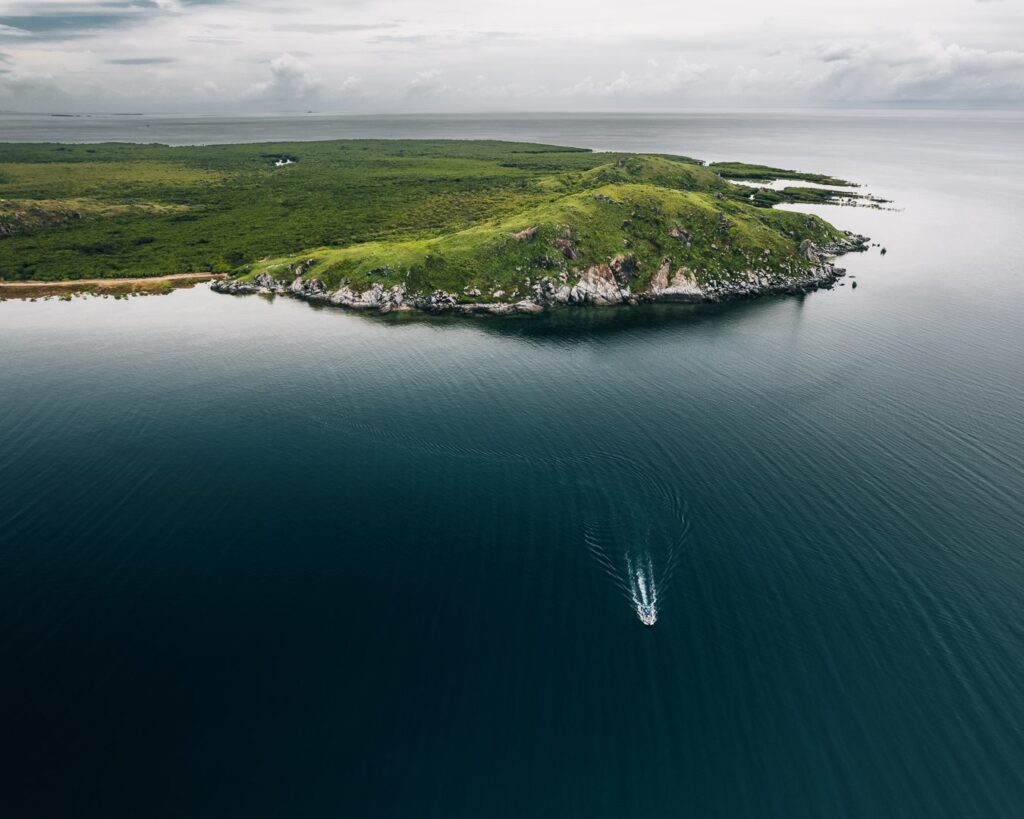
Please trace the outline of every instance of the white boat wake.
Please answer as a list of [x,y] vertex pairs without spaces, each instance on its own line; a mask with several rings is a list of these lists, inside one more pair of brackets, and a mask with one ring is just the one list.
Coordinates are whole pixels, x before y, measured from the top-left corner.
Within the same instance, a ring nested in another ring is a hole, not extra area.
[[644,625],[653,626],[657,620],[657,587],[654,576],[653,566],[649,555],[646,555],[646,562],[640,562],[637,567],[627,556],[627,569],[631,582],[631,597],[638,617]]
[[[651,628],[659,619],[659,600],[665,597],[678,561],[679,553],[689,534],[689,522],[685,513],[685,505],[672,485],[654,477],[654,473],[629,458],[606,452],[584,452],[562,457],[466,446],[458,443],[434,441],[353,420],[345,425],[348,432],[381,443],[426,454],[521,466],[538,470],[572,470],[572,477],[566,481],[581,493],[580,505],[591,507],[603,495],[603,511],[584,522],[584,536],[589,552],[623,595],[642,624]],[[640,491],[629,504],[622,504],[618,491],[624,483]]]
[[627,601],[642,624],[651,628],[658,621],[660,604],[670,587],[682,546],[688,534],[689,526],[678,505],[658,503],[645,510],[630,509],[610,514],[599,521],[587,521],[584,536],[588,551]]
[[637,618],[647,627],[653,626],[661,612],[660,608],[670,588],[682,548],[689,533],[689,523],[684,512],[684,505],[672,485],[662,481],[652,480],[650,474],[627,462],[612,462],[617,475],[601,480],[603,486],[621,486],[625,481],[647,489],[639,495],[640,503],[622,504],[612,495],[599,514],[584,523],[584,538],[589,552],[629,603]]
[[607,542],[596,527],[587,527],[586,541],[591,554],[610,578],[615,586],[629,602],[640,622],[647,626],[652,626],[657,622],[659,614],[659,599],[667,588],[675,563],[675,555],[670,553],[658,572],[655,567],[655,562],[650,552],[625,552],[615,555],[610,554]]

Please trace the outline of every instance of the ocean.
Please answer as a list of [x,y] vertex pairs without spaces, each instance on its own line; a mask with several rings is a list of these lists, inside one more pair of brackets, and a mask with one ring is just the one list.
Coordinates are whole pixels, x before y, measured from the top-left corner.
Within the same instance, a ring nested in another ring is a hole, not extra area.
[[124,140],[179,144],[362,137],[501,138],[756,162],[853,178],[891,206],[805,208],[880,245],[840,261],[851,275],[831,291],[721,305],[651,305],[502,319],[361,316],[282,298],[221,296],[203,286],[159,297],[0,303],[0,700],[7,757],[0,806],[4,816],[543,817],[1018,817],[1024,809],[1024,285],[1019,222],[1024,199],[1024,116],[1014,113],[857,111],[655,115],[208,118],[0,116],[0,142]]

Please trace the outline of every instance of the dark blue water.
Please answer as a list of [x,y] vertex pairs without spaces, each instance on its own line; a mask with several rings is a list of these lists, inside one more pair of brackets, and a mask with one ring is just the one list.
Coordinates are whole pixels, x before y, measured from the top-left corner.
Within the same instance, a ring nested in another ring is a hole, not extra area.
[[[859,288],[716,307],[642,307],[494,321],[367,318],[282,299],[222,297],[200,288],[157,298],[0,303],[0,705],[7,758],[0,795],[3,816],[558,817],[1019,817],[1024,805],[1024,464],[1024,283],[1019,248],[1024,152],[1013,117],[863,115],[781,118],[617,119],[602,133],[567,120],[535,127],[493,120],[490,131],[575,144],[658,150],[804,166],[864,180],[900,210],[819,209],[836,224],[872,235],[889,249],[846,260]],[[628,592],[643,559],[657,587],[657,624],[644,627]]]

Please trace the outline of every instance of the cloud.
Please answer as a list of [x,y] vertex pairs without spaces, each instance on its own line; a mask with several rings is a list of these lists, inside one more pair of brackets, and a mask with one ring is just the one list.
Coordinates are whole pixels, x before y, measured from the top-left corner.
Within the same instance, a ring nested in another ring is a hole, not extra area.
[[364,24],[354,23],[343,23],[335,24],[322,22],[303,23],[293,23],[283,26],[281,30],[315,34],[331,34],[355,32],[366,32],[399,28],[399,22],[368,23]]
[[419,98],[443,94],[449,88],[443,79],[443,72],[438,69],[429,69],[416,74],[410,82],[406,85],[404,94],[407,99]]
[[80,37],[98,31],[122,27],[138,21],[145,16],[145,12],[133,9],[125,11],[107,11],[48,13],[0,16],[0,25],[5,29],[12,29],[24,36],[31,36],[38,39],[64,39]]
[[861,43],[833,43],[825,46],[817,53],[817,59],[827,63],[844,61],[853,59],[863,52],[866,46]]
[[561,94],[571,96],[583,95],[595,97],[637,96],[649,98],[656,97],[670,97],[677,94],[706,75],[710,68],[707,64],[690,63],[682,58],[678,58],[667,66],[654,59],[649,60],[644,68],[638,72],[621,71],[613,79],[606,81],[595,80],[593,76],[589,75],[579,82],[563,90]]
[[155,65],[170,64],[178,62],[178,59],[173,57],[151,57],[149,58],[124,58],[110,59],[106,60],[107,64],[114,65]]
[[187,11],[226,4],[230,0],[101,0],[97,2],[63,2],[59,0],[36,0],[35,2],[7,3],[8,14],[0,15],[0,35],[29,36],[38,40],[64,40],[81,38],[127,27],[144,24],[160,18],[181,15]]
[[385,43],[421,43],[438,41],[442,38],[438,35],[420,33],[422,34],[390,35],[380,35],[374,38],[374,42]]
[[1024,100],[1024,51],[968,48],[933,37],[920,36],[910,41],[862,44],[843,52],[837,52],[827,59],[827,69],[812,82],[810,89],[815,96],[837,100],[898,102],[903,101]]
[[523,35],[513,32],[493,30],[489,31],[470,32],[455,30],[395,34],[380,34],[373,38],[373,43],[422,45],[449,51],[456,48],[478,48],[482,46],[516,42],[523,39]]
[[309,65],[290,53],[286,52],[269,62],[271,76],[270,80],[252,85],[246,95],[251,99],[284,102],[307,100],[317,95],[324,84]]
[[348,76],[339,83],[331,86],[331,91],[342,96],[356,96],[363,94],[362,81],[354,76]]
[[244,41],[240,38],[231,36],[211,35],[195,35],[187,37],[188,42],[199,44],[222,45],[231,45],[242,44]]
[[729,80],[728,89],[730,96],[737,99],[746,99],[764,92],[765,88],[771,85],[772,79],[759,68],[742,65],[737,65],[734,70]]
[[69,102],[69,95],[48,75],[17,72],[0,75],[0,103],[7,105],[12,104],[19,108],[38,111],[54,106],[65,105]]
[[625,15],[582,13],[583,1],[518,0],[513,16],[496,0],[471,4],[415,0],[191,0],[0,0],[0,49],[9,55],[6,94],[11,95],[10,77],[48,77],[66,93],[64,106],[73,111],[133,110],[250,112],[294,109],[300,101],[315,99],[320,110],[398,111],[463,110],[646,110],[690,107],[829,106],[916,103],[1024,106],[1021,58],[1024,40],[1024,2],[944,0],[938,3],[893,3],[889,0],[836,0],[827,16],[808,13],[811,0],[779,0],[767,13],[761,0],[737,0],[694,6],[681,16],[673,0],[635,0]]
[[0,39],[15,38],[30,37],[32,32],[6,24],[0,23]]

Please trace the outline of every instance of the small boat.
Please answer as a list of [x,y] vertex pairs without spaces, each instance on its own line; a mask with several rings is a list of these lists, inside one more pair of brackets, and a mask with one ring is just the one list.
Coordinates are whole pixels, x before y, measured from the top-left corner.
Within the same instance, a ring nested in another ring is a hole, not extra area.
[[641,622],[647,626],[653,626],[657,619],[657,613],[653,604],[637,603],[637,614]]

